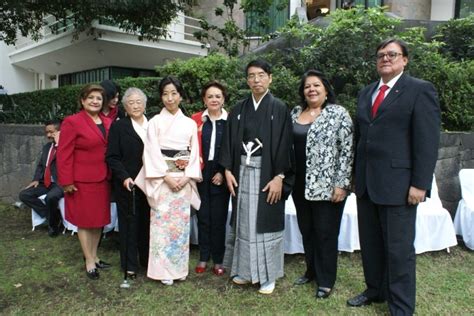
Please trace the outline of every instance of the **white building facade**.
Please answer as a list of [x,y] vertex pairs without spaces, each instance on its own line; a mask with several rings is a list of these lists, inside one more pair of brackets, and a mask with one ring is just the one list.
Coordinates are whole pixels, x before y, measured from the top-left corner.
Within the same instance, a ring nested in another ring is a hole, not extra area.
[[168,36],[156,42],[144,40],[139,42],[137,35],[127,33],[117,27],[95,22],[93,26],[95,30],[94,35],[81,34],[78,39],[73,39],[73,30],[66,30],[58,35],[50,33],[48,27],[44,28],[43,38],[36,42],[28,38],[19,38],[14,46],[7,46],[4,42],[0,42],[0,83],[9,94],[45,89],[55,88],[61,85],[99,81],[106,79],[115,79],[126,76],[154,75],[154,67],[160,65],[177,58],[186,59],[191,57],[207,55],[207,50],[193,37],[192,33],[199,29],[197,20],[180,14],[174,22],[168,26]]

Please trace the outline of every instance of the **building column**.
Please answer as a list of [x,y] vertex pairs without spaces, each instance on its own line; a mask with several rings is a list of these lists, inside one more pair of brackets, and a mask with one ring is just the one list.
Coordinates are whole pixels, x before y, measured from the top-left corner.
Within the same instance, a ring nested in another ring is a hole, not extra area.
[[417,20],[430,20],[431,14],[431,0],[384,0],[384,5],[388,6],[390,11],[404,19]]

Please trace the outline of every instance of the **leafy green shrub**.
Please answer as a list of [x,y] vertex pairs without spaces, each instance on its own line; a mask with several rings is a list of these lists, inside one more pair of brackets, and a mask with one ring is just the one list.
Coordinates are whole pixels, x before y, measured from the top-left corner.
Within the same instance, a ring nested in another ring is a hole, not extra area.
[[437,30],[437,34],[433,37],[445,44],[440,49],[441,52],[454,60],[460,61],[465,60],[469,60],[474,58],[474,13],[469,16],[461,19],[454,19],[440,25]]
[[457,131],[470,131],[474,130],[474,104],[473,100],[474,90],[474,60],[462,62],[449,62],[445,64],[444,69],[446,76],[444,81],[437,83],[437,87],[440,98],[440,104],[446,109],[442,112],[443,126],[446,130]]
[[226,56],[217,53],[204,57],[199,57],[186,60],[176,60],[163,66],[156,67],[161,76],[172,75],[177,77],[182,81],[186,94],[187,103],[186,108],[189,113],[193,113],[203,109],[203,104],[200,96],[202,86],[209,81],[216,80],[225,85],[228,91],[229,98],[225,106],[229,108],[246,93],[246,82],[243,68],[245,64],[241,59]]
[[[288,38],[288,42],[299,40],[306,44],[302,47],[289,47],[268,53],[264,56],[275,65],[289,68],[297,78],[307,69],[314,68],[323,71],[330,79],[335,89],[338,103],[346,107],[352,115],[356,107],[356,97],[361,88],[379,78],[376,72],[375,48],[383,40],[390,37],[397,37],[403,39],[409,47],[409,62],[406,71],[412,75],[432,82],[437,89],[442,110],[443,128],[447,130],[474,130],[474,103],[472,99],[474,74],[472,56],[465,62],[450,61],[440,53],[440,49],[449,46],[435,40],[426,42],[424,28],[411,28],[400,31],[400,20],[387,17],[381,8],[373,8],[366,10],[360,7],[350,10],[336,10],[330,17],[332,22],[325,28],[307,24],[301,27],[293,19],[281,32],[282,36]],[[460,45],[462,50],[467,47],[473,52],[472,35],[470,43],[452,43],[453,50]],[[468,27],[465,21],[461,23],[465,29],[472,28],[472,18]],[[293,84],[294,90],[298,86]]]
[[[78,101],[79,92],[83,85],[74,85],[53,89],[41,90],[32,92],[22,93],[6,96],[1,96],[0,103],[4,104],[2,111],[0,113],[0,123],[27,123],[31,124],[42,123],[47,120],[54,118],[61,119],[69,115],[77,112],[79,106]],[[143,90],[148,98],[147,108],[149,112],[158,112],[159,99],[157,89],[157,84],[160,78],[127,78],[116,81],[121,87],[123,92],[129,87],[137,87]]]
[[307,69],[318,69],[325,73],[330,80],[335,90],[338,103],[346,107],[351,113],[355,112],[357,92],[364,86],[377,78],[375,67],[375,48],[380,41],[396,34],[396,27],[402,22],[397,19],[387,18],[382,8],[373,8],[367,9],[359,6],[351,10],[337,10],[330,15],[331,23],[326,27],[309,24],[302,26],[297,23],[294,19],[289,22],[287,26],[280,30],[281,36],[290,41],[301,40],[306,44],[300,48],[286,48],[279,52],[275,51],[266,55],[272,63],[290,68],[296,77],[300,77]]

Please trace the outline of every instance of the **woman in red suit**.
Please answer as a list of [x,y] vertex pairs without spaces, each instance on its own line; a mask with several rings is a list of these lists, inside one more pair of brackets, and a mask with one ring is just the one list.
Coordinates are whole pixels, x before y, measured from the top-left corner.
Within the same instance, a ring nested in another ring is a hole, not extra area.
[[82,108],[80,112],[65,118],[61,136],[58,146],[57,159],[59,183],[63,186],[65,194],[66,219],[78,227],[78,235],[85,260],[87,276],[92,279],[99,279],[98,268],[106,268],[111,266],[97,257],[97,250],[101,235],[102,227],[110,223],[110,186],[108,176],[108,170],[105,160],[105,156],[107,145],[107,136],[111,121],[107,118],[99,116],[102,107],[104,90],[100,85],[87,85],[81,90],[79,101]]

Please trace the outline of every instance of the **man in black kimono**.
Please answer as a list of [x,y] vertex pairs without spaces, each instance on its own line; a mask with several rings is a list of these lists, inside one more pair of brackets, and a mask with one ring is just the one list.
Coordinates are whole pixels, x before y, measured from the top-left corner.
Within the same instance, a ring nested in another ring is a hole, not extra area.
[[276,279],[283,276],[283,239],[285,199],[289,194],[293,183],[292,160],[292,126],[289,111],[285,104],[270,93],[268,88],[272,81],[271,66],[264,60],[256,60],[249,63],[246,68],[247,81],[252,93],[249,97],[237,103],[229,115],[221,149],[220,163],[226,169],[225,173],[227,185],[233,197],[232,228],[227,243],[224,265],[231,268],[230,274],[236,284],[260,283],[260,293],[269,294],[273,292]]

